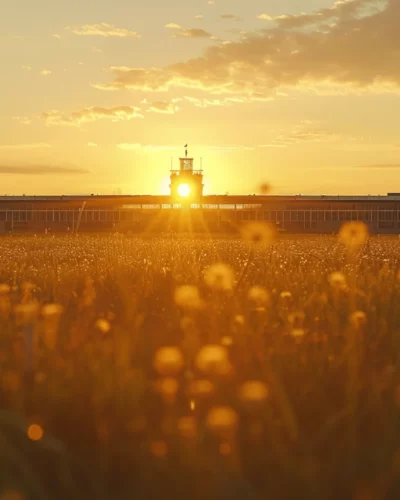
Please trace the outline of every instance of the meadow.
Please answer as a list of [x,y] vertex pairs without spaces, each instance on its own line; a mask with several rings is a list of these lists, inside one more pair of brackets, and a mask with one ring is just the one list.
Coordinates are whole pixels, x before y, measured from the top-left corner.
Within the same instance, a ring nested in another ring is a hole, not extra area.
[[11,236],[0,239],[0,500],[49,499],[206,499],[336,499],[367,500],[400,499],[400,238],[368,237],[362,223],[349,223],[338,236],[275,237],[269,227],[255,224],[246,228],[241,239],[196,239],[188,237],[134,237],[121,235]]

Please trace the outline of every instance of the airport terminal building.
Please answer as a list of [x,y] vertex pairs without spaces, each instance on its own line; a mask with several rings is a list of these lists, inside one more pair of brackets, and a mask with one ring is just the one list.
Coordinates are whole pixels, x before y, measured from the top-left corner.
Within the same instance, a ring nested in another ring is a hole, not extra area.
[[400,193],[389,193],[384,196],[314,196],[297,195],[289,196],[265,195],[203,195],[203,171],[194,169],[194,158],[188,158],[186,149],[185,157],[179,159],[179,169],[170,171],[170,195],[157,196],[145,195],[31,196],[0,196],[0,232],[4,234],[29,232],[33,233],[54,232],[97,232],[108,231],[142,233],[194,232],[229,233],[237,231],[243,223],[250,221],[266,221],[276,226],[279,231],[291,233],[336,233],[345,221],[364,221],[372,234],[400,234]]

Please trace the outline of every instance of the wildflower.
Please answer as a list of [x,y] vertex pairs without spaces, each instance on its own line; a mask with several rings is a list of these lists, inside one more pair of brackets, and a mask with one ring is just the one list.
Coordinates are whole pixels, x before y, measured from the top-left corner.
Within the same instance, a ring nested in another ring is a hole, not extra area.
[[175,291],[174,296],[174,300],[177,305],[185,309],[189,309],[194,310],[203,308],[203,302],[200,297],[198,288],[196,286],[184,285],[179,287]]
[[256,380],[251,380],[246,382],[241,385],[238,391],[238,396],[240,400],[244,403],[261,403],[267,399],[269,394],[268,388],[263,382]]
[[178,348],[174,347],[164,347],[157,350],[154,357],[153,364],[154,369],[162,376],[170,376],[178,374],[184,366],[184,361],[183,356],[181,352]]
[[356,221],[352,221],[346,223],[341,226],[339,233],[339,241],[344,244],[350,249],[363,245],[367,241],[368,237],[368,229],[366,225],[362,222]]
[[267,291],[263,287],[259,286],[254,286],[249,290],[248,295],[248,299],[256,305],[256,306],[261,307],[266,306],[269,301],[269,295]]
[[218,263],[210,266],[205,270],[204,275],[204,280],[207,286],[214,290],[223,291],[232,290],[234,283],[234,274],[232,269],[227,265],[222,263]]
[[231,407],[225,406],[220,406],[211,408],[206,417],[206,424],[209,429],[215,433],[220,434],[230,433],[236,430],[238,426],[238,418],[237,414]]
[[255,222],[257,221],[246,224],[243,228],[241,232],[243,240],[249,245],[254,248],[264,248],[272,243],[276,235],[276,231],[274,227],[270,224],[262,222]]
[[331,287],[337,290],[342,289],[346,287],[346,279],[344,275],[340,272],[333,272],[328,276],[328,280]]
[[230,371],[230,363],[228,357],[228,353],[225,347],[218,345],[210,345],[212,344],[204,346],[197,355],[195,360],[197,368],[201,371],[207,375],[223,375]]

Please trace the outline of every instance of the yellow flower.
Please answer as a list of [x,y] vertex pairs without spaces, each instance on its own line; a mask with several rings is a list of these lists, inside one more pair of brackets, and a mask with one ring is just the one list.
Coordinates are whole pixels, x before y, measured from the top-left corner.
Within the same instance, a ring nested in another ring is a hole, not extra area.
[[252,248],[264,248],[271,244],[275,238],[276,234],[275,228],[270,224],[262,222],[255,221],[247,224],[242,228],[241,232],[243,240]]
[[182,369],[184,365],[183,355],[179,349],[175,347],[163,347],[158,349],[154,356],[153,365],[154,369],[162,376],[169,376],[178,374]]
[[347,246],[349,249],[363,245],[367,241],[368,237],[368,227],[363,222],[357,221],[353,221],[345,223],[341,227],[339,233],[339,241]]
[[205,270],[204,275],[204,280],[207,286],[212,289],[221,291],[232,290],[234,283],[234,273],[232,269],[227,265],[222,263],[218,263],[210,266]]

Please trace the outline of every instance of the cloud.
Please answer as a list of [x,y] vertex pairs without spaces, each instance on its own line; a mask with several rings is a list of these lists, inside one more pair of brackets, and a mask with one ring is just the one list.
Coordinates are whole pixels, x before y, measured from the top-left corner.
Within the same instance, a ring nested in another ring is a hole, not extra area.
[[214,38],[212,34],[202,29],[196,28],[186,29],[179,25],[174,23],[168,23],[164,27],[174,31],[173,38],[207,38],[209,39]]
[[57,39],[61,39],[61,35],[57,34],[53,34],[52,36]]
[[48,76],[52,74],[52,71],[47,69],[44,69],[39,73],[43,76]]
[[203,20],[204,18],[205,17],[201,14],[199,14],[195,16],[194,19],[197,20]]
[[285,25],[248,34],[245,39],[227,44],[217,44],[206,49],[203,55],[159,69],[155,68],[111,68],[115,79],[110,83],[97,86],[98,88],[113,89],[127,88],[158,91],[176,87],[202,89],[213,93],[256,94],[265,98],[282,85],[286,87],[326,84],[337,86],[345,86],[362,89],[369,88],[373,91],[385,85],[394,85],[400,88],[399,44],[400,2],[396,0],[387,0],[385,4],[371,0],[341,0],[332,7],[336,22],[331,26],[326,25],[327,14],[323,10],[311,15],[313,20],[321,18],[316,25],[309,25],[309,19],[302,17],[300,25],[309,27],[301,31],[292,29],[294,22],[284,21]]
[[210,146],[206,149],[208,149],[212,151],[226,152],[239,151],[250,150],[254,150],[254,147],[246,146]]
[[31,165],[27,166],[23,165],[10,165],[0,164],[0,174],[12,174],[35,175],[60,174],[87,174],[91,172],[87,169],[81,168],[69,167],[46,165]]
[[75,34],[85,36],[92,36],[115,37],[128,37],[137,39],[141,37],[137,32],[133,31],[123,28],[119,28],[111,24],[103,23],[97,24],[88,24],[73,28],[67,27],[64,29],[72,31]]
[[267,144],[258,147],[281,148],[285,148],[292,145],[304,143],[320,143],[335,142],[342,138],[339,134],[333,133],[322,128],[318,122],[306,120],[294,127],[289,131],[282,132],[276,139]]
[[30,125],[31,123],[31,119],[28,117],[22,117],[16,116],[12,118],[17,121],[21,124],[26,125]]
[[219,18],[222,20],[227,20],[240,21],[243,20],[239,17],[235,15],[231,14],[221,14]]
[[50,148],[51,146],[50,144],[46,143],[32,143],[28,144],[9,144],[1,145],[0,143],[0,150],[20,150],[37,149],[41,149]]
[[22,69],[29,71],[33,70],[32,69],[32,67],[30,66],[22,66]]
[[66,113],[56,110],[42,113],[40,117],[45,120],[48,125],[65,125],[78,126],[86,122],[92,122],[104,118],[108,118],[115,122],[123,120],[130,120],[136,118],[143,118],[140,108],[129,106],[119,106],[108,108],[94,106],[96,107],[90,107],[68,113]]
[[301,28],[306,26],[320,24],[325,21],[335,20],[339,18],[341,22],[345,22],[354,18],[360,18],[360,16],[373,14],[377,10],[381,10],[382,6],[386,3],[385,0],[336,0],[331,7],[321,9],[312,13],[303,13],[292,15],[271,16],[264,13],[259,15],[258,18],[270,21],[275,21],[279,27],[288,29]]
[[88,142],[88,147],[96,147],[99,145],[96,143],[92,142]]
[[149,109],[148,110],[149,112],[153,112],[167,114],[175,114],[179,109],[180,108],[173,103],[173,102],[162,101],[158,101],[151,104]]

